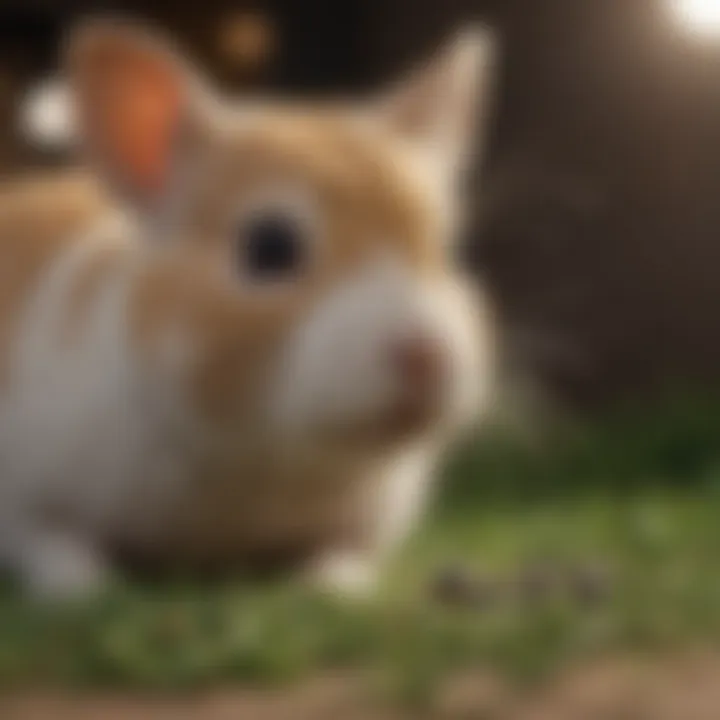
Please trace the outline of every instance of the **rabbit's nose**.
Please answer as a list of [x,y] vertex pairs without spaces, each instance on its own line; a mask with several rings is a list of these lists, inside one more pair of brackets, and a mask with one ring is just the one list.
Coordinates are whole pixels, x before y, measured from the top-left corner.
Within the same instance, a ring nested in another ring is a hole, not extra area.
[[407,391],[423,396],[434,393],[439,390],[447,374],[447,359],[445,350],[440,342],[432,338],[420,335],[406,338],[395,346],[393,358],[395,369]]

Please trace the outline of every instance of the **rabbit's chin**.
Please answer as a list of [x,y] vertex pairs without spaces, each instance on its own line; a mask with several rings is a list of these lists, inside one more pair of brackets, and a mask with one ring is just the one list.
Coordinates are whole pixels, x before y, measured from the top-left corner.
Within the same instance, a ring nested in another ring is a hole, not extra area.
[[453,377],[446,388],[434,394],[426,395],[403,392],[394,387],[395,392],[389,392],[379,383],[374,388],[369,382],[361,402],[356,402],[356,397],[322,398],[320,393],[307,396],[308,402],[275,419],[278,423],[273,428],[280,436],[302,441],[321,450],[334,451],[386,452],[430,441],[449,441],[473,426],[483,407],[482,389],[477,377]]
[[418,444],[439,437],[452,434],[452,424],[448,422],[447,417],[435,412],[431,414],[426,411],[418,411],[408,408],[398,408],[376,418],[368,419],[364,422],[346,423],[337,423],[324,429],[317,437],[320,442],[332,443],[338,449],[374,451],[388,451]]

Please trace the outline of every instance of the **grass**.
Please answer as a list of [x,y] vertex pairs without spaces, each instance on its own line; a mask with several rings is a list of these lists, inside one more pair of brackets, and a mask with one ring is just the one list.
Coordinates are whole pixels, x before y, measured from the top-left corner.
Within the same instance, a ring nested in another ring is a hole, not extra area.
[[[551,444],[552,450],[533,450],[503,436],[489,438],[458,454],[448,468],[445,492],[427,522],[388,573],[380,595],[371,603],[339,603],[280,586],[251,588],[233,585],[140,587],[119,588],[90,606],[57,608],[30,606],[10,592],[0,593],[0,686],[47,684],[170,689],[188,689],[221,682],[284,683],[330,668],[363,668],[386,689],[416,699],[426,696],[440,678],[461,668],[488,666],[522,680],[538,679],[564,664],[622,649],[647,650],[720,640],[720,442],[720,404],[682,402],[654,411],[626,412]],[[610,595],[590,604],[560,592],[550,596],[492,593],[474,607],[449,606],[432,599],[427,584],[438,569],[454,563],[471,568],[500,592],[512,587],[523,567],[541,558],[557,567],[600,562],[613,578],[602,587]]]

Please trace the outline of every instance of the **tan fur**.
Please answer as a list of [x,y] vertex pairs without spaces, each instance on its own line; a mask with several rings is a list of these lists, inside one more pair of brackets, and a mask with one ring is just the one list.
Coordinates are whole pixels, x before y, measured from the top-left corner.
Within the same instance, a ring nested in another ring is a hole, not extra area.
[[[202,181],[195,187],[172,257],[149,269],[138,284],[133,306],[133,324],[137,346],[151,349],[166,328],[176,323],[191,327],[203,350],[195,377],[195,391],[199,406],[209,419],[225,419],[247,387],[256,387],[259,373],[278,352],[278,344],[303,311],[304,306],[379,250],[398,255],[421,276],[441,273],[445,254],[435,238],[442,232],[444,218],[421,187],[397,165],[387,138],[361,133],[346,118],[331,112],[299,115],[289,112],[265,116],[255,131],[215,136],[204,159]],[[309,189],[318,199],[325,233],[318,243],[318,257],[305,275],[286,294],[269,301],[267,297],[243,293],[232,273],[233,215],[253,191],[285,180]],[[252,412],[252,403],[241,403],[246,411]]]
[[[131,127],[112,111],[128,102],[125,82],[104,84],[102,67],[74,58],[94,75],[83,127],[106,185],[81,172],[0,189],[0,262],[8,279],[0,284],[0,369],[21,345],[17,386],[0,384],[0,401],[10,396],[8,415],[45,432],[49,459],[42,472],[58,473],[70,489],[53,500],[58,517],[81,517],[108,548],[163,562],[222,563],[289,549],[308,557],[337,551],[374,555],[379,546],[403,535],[419,508],[435,456],[446,440],[445,421],[459,423],[454,393],[476,370],[468,344],[476,335],[466,286],[449,263],[448,240],[456,218],[446,172],[392,126],[345,106],[189,107],[191,92],[168,54],[111,29],[123,57],[120,70],[152,96],[145,81],[173,85],[157,126]],[[303,262],[288,280],[262,285],[237,260],[244,239],[237,221],[260,193],[282,200],[284,192],[300,192],[314,223],[303,240]],[[439,375],[437,393],[412,387],[394,364],[397,345],[418,334],[448,354],[449,381]],[[94,561],[71,543],[67,557],[54,557],[61,545],[54,540],[31,556],[29,575],[54,584],[60,562],[81,585]],[[74,388],[84,394],[67,428],[62,425],[63,404]],[[19,448],[18,477],[38,473],[34,456]],[[135,52],[145,64],[161,63],[161,73],[138,77]],[[37,348],[58,353],[59,379],[53,378],[52,358],[32,357]],[[359,339],[357,377],[343,346]],[[103,223],[116,216],[129,221],[120,231],[105,231]],[[448,308],[446,332],[427,304]],[[325,408],[312,405],[318,390],[329,388]],[[177,125],[188,131],[171,143],[166,130]],[[21,321],[37,296],[41,310]],[[172,150],[174,175],[162,164]],[[292,386],[314,389],[297,399]],[[102,48],[103,30],[87,48]],[[419,393],[420,402],[405,403],[410,391]],[[89,433],[88,448],[79,443],[78,433]],[[43,402],[57,425],[44,421]],[[53,451],[64,465],[56,471]],[[10,491],[23,494],[20,480]]]
[[20,311],[35,283],[39,282],[43,272],[64,249],[79,239],[82,231],[89,228],[104,216],[108,208],[107,200],[103,196],[96,181],[87,172],[76,172],[0,184],[0,269],[2,280],[0,284],[0,368],[4,367]]
[[[210,419],[223,419],[238,406],[244,388],[257,386],[258,373],[278,351],[278,343],[309,301],[380,248],[405,258],[419,273],[434,274],[442,269],[443,253],[435,238],[442,229],[443,218],[417,185],[395,163],[387,138],[360,133],[343,116],[331,111],[299,114],[280,111],[264,118],[255,131],[211,137],[202,180],[187,210],[176,249],[150,264],[140,276],[133,296],[130,325],[136,345],[152,356],[165,331],[179,325],[190,327],[202,351],[195,374],[195,395],[200,410]],[[113,206],[93,176],[80,171],[0,188],[0,251],[4,256],[9,280],[0,286],[0,357],[5,356],[12,323],[28,293],[49,263],[71,243],[79,241]],[[230,270],[233,214],[247,193],[283,179],[311,188],[320,200],[325,232],[318,261],[289,300],[281,296],[270,303],[265,297],[241,296]],[[111,270],[117,257],[117,244],[111,243],[94,257],[75,281],[71,313],[66,321],[69,335],[79,322],[88,299]],[[96,242],[106,244],[108,239],[99,235]],[[251,413],[251,404],[242,404]]]
[[[393,161],[391,148],[357,131],[341,117],[322,114],[297,116],[281,113],[261,124],[256,133],[215,137],[209,149],[202,183],[184,217],[183,234],[170,249],[149,255],[132,285],[129,317],[130,341],[150,365],[162,350],[164,339],[180,327],[189,334],[198,355],[192,360],[191,399],[200,416],[220,429],[260,421],[253,393],[264,391],[287,333],[313,301],[380,248],[404,258],[417,273],[432,275],[442,271],[442,251],[435,239],[443,223],[439,211]],[[237,542],[228,541],[242,529],[248,549],[268,543],[285,549],[297,542],[321,545],[333,526],[334,536],[356,532],[345,522],[341,506],[350,478],[337,488],[331,462],[323,469],[310,459],[286,458],[289,468],[264,469],[249,506],[242,485],[228,497],[228,487],[254,469],[236,466],[237,458],[221,456],[207,468],[202,496],[188,498],[192,512],[179,523],[168,553],[217,562],[224,554],[235,555]],[[0,234],[6,259],[13,261],[12,282],[0,287],[0,315],[4,357],[13,321],[45,269],[72,243],[80,241],[112,207],[93,179],[80,173],[6,189],[0,198]],[[284,178],[311,189],[320,200],[325,229],[316,261],[304,278],[274,298],[243,291],[232,274],[230,222],[245,193]],[[98,234],[98,251],[75,277],[66,327],[68,343],[74,340],[92,298],[123,256],[117,244]],[[317,489],[295,484],[299,464],[307,461]],[[323,503],[303,501],[319,495],[326,495]]]
[[122,242],[105,241],[98,237],[98,245],[102,244],[76,276],[69,300],[65,328],[68,344],[72,342],[82,330],[83,323],[93,305],[93,299],[117,270],[118,262],[126,256],[127,249]]

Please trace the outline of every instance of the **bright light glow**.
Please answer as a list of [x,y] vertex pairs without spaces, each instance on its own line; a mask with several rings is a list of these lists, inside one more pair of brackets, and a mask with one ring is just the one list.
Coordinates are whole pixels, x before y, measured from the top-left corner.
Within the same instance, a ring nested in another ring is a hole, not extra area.
[[30,142],[43,149],[61,149],[69,146],[73,143],[74,129],[72,106],[68,91],[63,82],[54,77],[43,81],[31,88],[19,109],[19,122],[22,135]]
[[679,15],[694,32],[705,34],[711,34],[720,36],[720,0],[674,0]]

